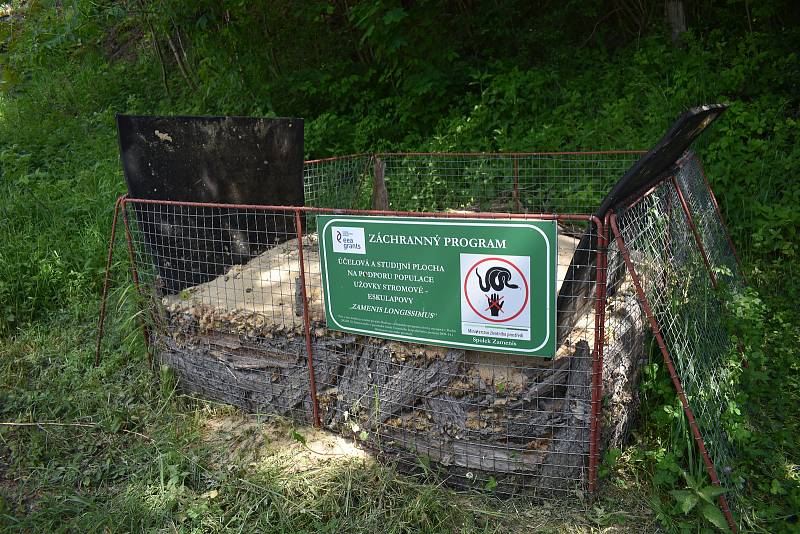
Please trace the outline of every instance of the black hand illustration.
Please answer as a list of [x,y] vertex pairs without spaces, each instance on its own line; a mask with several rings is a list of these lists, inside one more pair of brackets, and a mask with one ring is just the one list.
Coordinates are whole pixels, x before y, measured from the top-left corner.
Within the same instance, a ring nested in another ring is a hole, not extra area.
[[504,303],[502,300],[504,298],[495,293],[490,296],[492,297],[487,296],[488,304],[488,308],[485,310],[490,310],[492,316],[497,317],[501,311]]

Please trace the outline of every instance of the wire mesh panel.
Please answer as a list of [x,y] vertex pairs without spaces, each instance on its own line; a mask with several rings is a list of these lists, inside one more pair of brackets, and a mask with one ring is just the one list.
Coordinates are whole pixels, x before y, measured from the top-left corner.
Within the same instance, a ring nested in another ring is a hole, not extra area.
[[[412,345],[327,330],[324,316],[314,211],[285,210],[212,206],[128,200],[131,242],[141,292],[146,297],[151,341],[160,360],[175,370],[184,389],[255,412],[279,413],[303,421],[314,421],[316,393],[322,423],[398,460],[402,468],[434,474],[463,487],[496,489],[503,494],[530,488],[540,495],[569,492],[586,485],[589,450],[596,306],[590,306],[564,337],[555,360]],[[562,231],[558,237],[558,281],[561,286],[579,240]],[[271,221],[260,226],[266,229],[254,247],[245,241],[258,219]],[[316,387],[310,383],[309,365],[313,365]],[[178,292],[171,277],[182,282]]]
[[472,154],[383,154],[375,156],[385,163],[385,178],[391,210],[426,211],[464,210],[490,212],[588,214],[593,213],[610,186],[637,160],[641,152],[568,153]]
[[520,208],[522,212],[566,213],[594,213],[601,201],[617,180],[641,157],[642,153],[637,151],[613,151],[592,153],[532,154],[517,158],[518,164]]
[[306,206],[325,208],[354,209],[367,209],[371,206],[369,196],[372,192],[375,158],[370,155],[354,155],[305,162],[303,178],[304,182],[304,196]]
[[676,179],[681,193],[686,199],[693,221],[697,228],[715,276],[729,283],[741,283],[742,279],[735,250],[723,221],[713,194],[705,178],[703,169],[698,157],[692,152],[688,152],[679,165]]
[[[183,388],[201,395],[238,406],[249,412],[270,412],[310,421],[311,412],[303,318],[297,295],[300,290],[301,274],[295,213],[288,210],[266,210],[195,206],[176,203],[148,203],[144,201],[128,201],[127,205],[131,242],[140,290],[145,297],[152,344],[161,362],[174,368]],[[306,238],[302,246],[312,249],[316,243]]]
[[[710,255],[711,272],[717,272],[732,260],[733,254],[714,234],[717,223],[707,220],[697,225],[700,232],[699,246],[691,227],[692,220],[682,207],[677,183],[687,184],[696,170],[692,159],[684,159],[683,166],[678,169],[679,182],[667,180],[646,196],[618,215],[619,231],[634,270],[640,279],[646,301],[652,311],[679,381],[707,451],[711,469],[735,501],[739,486],[735,473],[735,446],[724,425],[729,404],[737,395],[736,366],[729,363],[731,351],[735,351],[724,324],[725,310],[704,257],[704,243],[715,243],[722,249],[720,254]],[[695,185],[695,194],[688,197],[688,214],[701,213],[708,219],[714,218],[703,204],[704,196]]]

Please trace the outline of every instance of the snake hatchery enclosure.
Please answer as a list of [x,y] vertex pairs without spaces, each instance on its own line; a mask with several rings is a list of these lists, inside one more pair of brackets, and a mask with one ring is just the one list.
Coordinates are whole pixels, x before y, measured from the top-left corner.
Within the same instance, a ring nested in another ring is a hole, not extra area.
[[[429,475],[456,487],[564,499],[578,491],[596,491],[600,459],[609,447],[622,447],[638,414],[638,379],[654,345],[668,368],[712,482],[733,489],[726,467],[735,453],[718,421],[728,393],[721,359],[731,346],[715,291],[720,284],[742,284],[735,253],[699,159],[689,146],[725,107],[705,106],[685,112],[652,150],[543,153],[370,153],[303,162],[303,119],[257,119],[222,117],[118,117],[121,152],[129,193],[117,201],[109,253],[110,264],[116,236],[123,237],[141,310],[141,328],[155,363],[172,367],[182,390],[254,413],[276,414],[343,434],[406,472]],[[720,506],[731,524],[735,488],[720,497]],[[97,347],[101,357],[103,309]]]

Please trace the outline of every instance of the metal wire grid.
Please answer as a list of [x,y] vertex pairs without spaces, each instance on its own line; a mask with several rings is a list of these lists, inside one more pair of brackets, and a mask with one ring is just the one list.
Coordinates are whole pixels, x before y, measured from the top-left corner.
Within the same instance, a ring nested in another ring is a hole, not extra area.
[[374,173],[375,157],[371,155],[354,155],[309,161],[305,161],[303,178],[305,205],[323,208],[356,209],[369,209],[371,199],[367,196],[371,193]]
[[[304,269],[301,274],[297,226],[300,212],[149,203],[127,201],[131,251],[146,309],[150,341],[161,363],[172,366],[185,390],[237,406],[249,412],[276,413],[303,421],[314,421],[305,332],[306,315],[322,423],[398,460],[400,468],[440,476],[456,486],[494,489],[501,494],[529,490],[543,496],[585,487],[590,438],[593,325],[594,314],[590,313],[568,335],[555,361],[409,345],[333,332],[325,328],[316,234],[303,236]],[[559,286],[578,241],[563,234],[559,239]],[[314,215],[307,215],[306,228],[314,226]]]
[[679,166],[676,175],[677,182],[691,210],[691,216],[699,232],[703,247],[706,252],[715,277],[727,283],[741,283],[743,280],[734,248],[712,192],[706,180],[701,162],[694,152],[688,152]]
[[649,329],[632,281],[615,240],[611,239],[607,253],[607,296],[605,306],[605,316],[603,360],[602,364],[603,406],[600,424],[600,450],[605,451],[612,447],[619,447],[627,442],[631,431],[638,421],[637,416],[640,403],[639,390],[639,380],[648,356],[647,337]]
[[582,214],[593,213],[606,191],[640,156],[641,152],[618,152],[596,153],[550,153],[488,154],[378,154],[374,157],[385,163],[385,178],[391,209],[405,211],[435,211],[456,210],[522,213],[567,213]]
[[[729,401],[736,396],[736,371],[726,358],[734,348],[724,325],[724,309],[703,258],[703,248],[699,247],[691,229],[691,221],[681,207],[679,195],[674,182],[669,180],[618,216],[619,228],[635,271],[641,279],[645,296],[654,315],[707,451],[708,457],[722,486],[728,490],[728,501],[735,500],[740,488],[735,472],[736,447],[724,428],[724,423]],[[702,212],[702,205],[698,206],[696,194],[688,205],[690,214]],[[680,169],[679,173],[689,177],[693,171]],[[733,257],[729,251],[716,257]],[[712,242],[706,235],[700,243]],[[721,267],[714,262],[712,271]],[[699,467],[704,459],[698,458]],[[699,226],[704,230],[709,224]]]
[[551,154],[532,155],[519,158],[519,194],[522,212],[543,213],[594,213],[603,198],[613,185],[641,156],[642,152],[609,152],[603,153]]
[[[229,403],[253,413],[276,413],[311,423],[312,413],[303,320],[298,295],[301,274],[295,212],[288,210],[259,210],[129,202],[124,216],[137,222],[129,225],[132,259],[140,292],[143,296],[151,345],[161,362],[173,368],[183,388],[199,395]],[[303,246],[313,247],[307,239]]]
[[[584,458],[578,463],[575,453],[566,453],[566,461],[553,452],[549,463],[544,454],[530,466],[524,446],[547,450],[542,434],[556,435],[563,425],[545,422],[538,431],[534,425],[504,437],[500,433],[488,448],[479,428],[468,428],[491,423],[484,413],[487,408],[457,387],[455,393],[462,401],[430,385],[429,362],[415,365],[402,354],[393,356],[390,363],[384,362],[390,344],[375,340],[353,347],[362,370],[356,374],[335,376],[335,385],[318,378],[322,411],[329,425],[351,427],[356,438],[364,434],[380,451],[394,450],[394,455],[408,468],[426,471],[429,464],[444,466],[451,483],[471,487],[499,484],[499,491],[512,492],[533,487],[543,493],[577,487],[586,482],[586,458],[589,448],[586,421],[571,421],[577,435],[573,439]],[[505,154],[374,154],[371,178],[384,178],[392,211],[592,212],[606,190],[641,153],[621,152],[615,153]],[[460,359],[451,363],[449,370],[435,377],[444,384],[469,384],[471,379],[484,392],[497,382],[501,391],[506,385],[495,375],[553,373],[542,361],[527,369],[524,360],[514,363],[510,357],[498,355],[493,361],[478,364]],[[590,372],[586,359],[595,349],[592,313],[563,328],[566,347],[578,355],[571,359],[576,368],[567,373],[556,370],[561,381],[569,374],[572,388],[584,388],[574,397],[589,400]],[[611,326],[620,331],[612,350],[638,350],[642,353],[642,322],[623,305],[615,303],[620,310]],[[564,278],[578,240],[565,234],[559,242],[565,254],[559,258],[559,288]],[[635,384],[608,383],[607,387],[622,406],[635,400]],[[362,405],[369,399],[384,406],[388,399],[402,417],[368,415]],[[524,405],[520,408],[506,410],[507,419],[536,421],[542,410]],[[608,438],[618,444],[631,425],[620,409],[617,418],[627,423],[618,425]],[[426,380],[407,380],[415,394],[405,396],[402,403],[390,400],[401,393],[403,373]],[[562,231],[582,232],[585,223],[563,220]],[[325,175],[324,165],[341,165],[336,159],[315,163],[315,171]],[[548,400],[565,402],[567,393],[551,390]],[[569,439],[555,439],[554,450],[568,448]],[[579,331],[584,332],[586,352],[578,353]],[[433,429],[439,429],[436,439],[421,439]],[[606,361],[619,363],[623,354],[619,351]],[[584,266],[594,270],[593,256],[588,256]],[[589,291],[589,311],[593,308],[595,291]],[[477,367],[483,370],[482,376],[470,377]],[[586,294],[562,296],[585,300]],[[512,455],[516,461],[504,461],[503,455]],[[352,416],[354,411],[361,413],[361,422]],[[306,227],[312,228],[315,221],[309,220]],[[466,389],[474,397],[475,387]],[[487,414],[498,410],[490,405]],[[628,378],[615,376],[618,383]],[[630,299],[630,291],[620,294]]]

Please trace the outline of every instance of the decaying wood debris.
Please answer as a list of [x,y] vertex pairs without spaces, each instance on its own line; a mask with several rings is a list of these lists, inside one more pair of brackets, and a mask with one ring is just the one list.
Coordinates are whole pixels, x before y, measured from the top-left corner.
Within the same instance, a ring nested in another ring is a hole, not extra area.
[[[594,314],[577,318],[554,360],[417,345],[334,332],[325,328],[316,235],[305,236],[303,244],[314,367],[322,425],[352,437],[405,465],[433,471],[479,487],[491,476],[501,491],[514,492],[524,487],[546,493],[569,490],[584,485],[588,463]],[[200,395],[231,404],[249,412],[268,412],[309,419],[311,408],[297,239],[277,246],[217,278],[174,295],[158,297],[155,319],[160,322],[158,345],[162,362],[174,368],[184,388]],[[635,412],[638,363],[643,353],[643,326],[637,302],[622,274],[609,304],[605,336],[603,446],[620,446]],[[559,279],[563,276],[578,240],[559,236]]]

